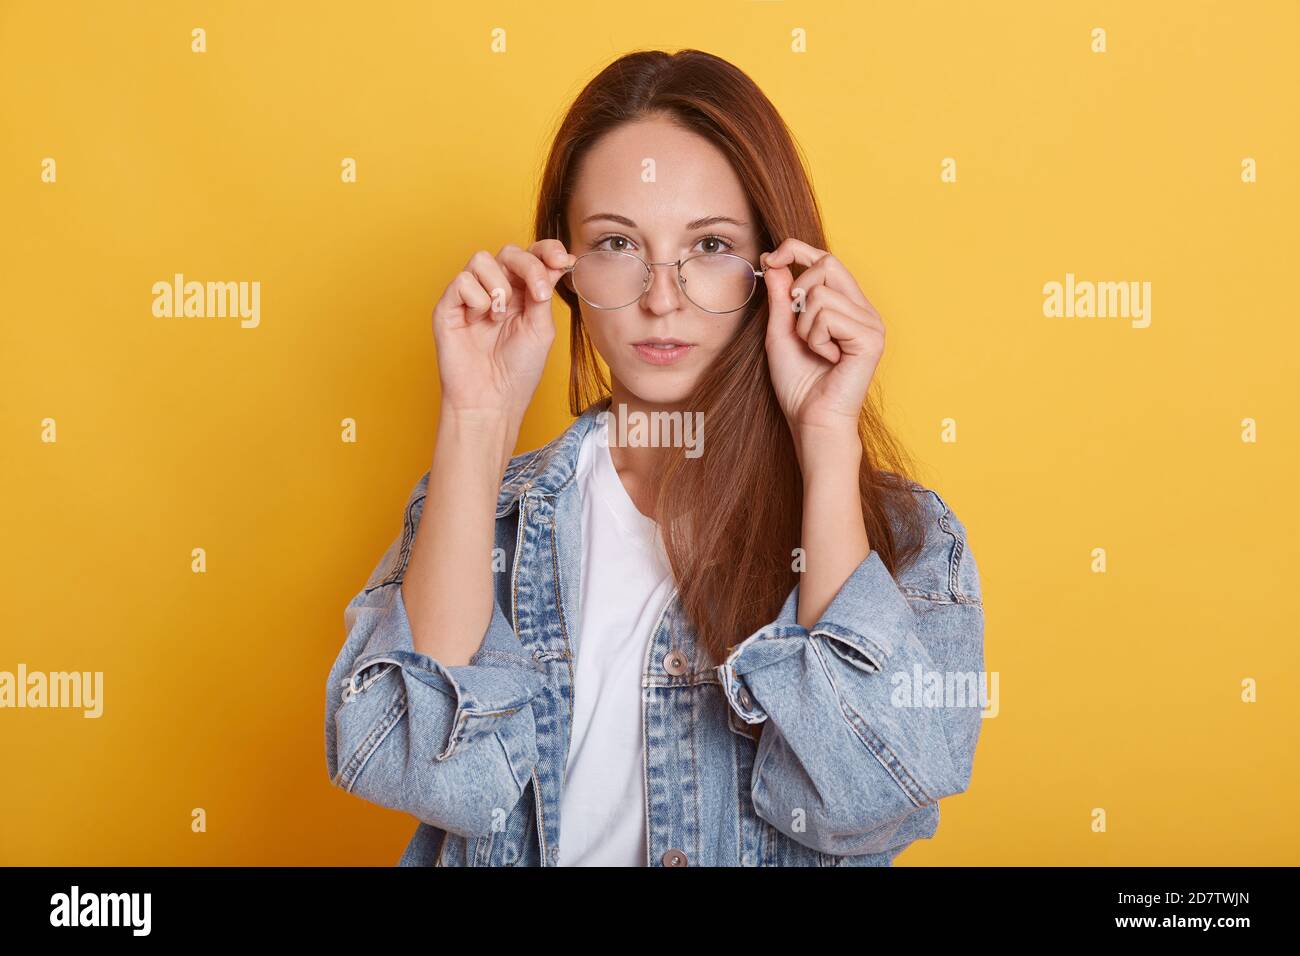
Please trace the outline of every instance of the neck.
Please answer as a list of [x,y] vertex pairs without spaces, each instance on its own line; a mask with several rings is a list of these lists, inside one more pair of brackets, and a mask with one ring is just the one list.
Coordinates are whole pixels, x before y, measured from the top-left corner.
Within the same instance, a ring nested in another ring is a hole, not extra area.
[[[639,419],[649,422],[657,421],[651,416],[656,412],[676,412],[688,415],[684,403],[657,403],[644,401],[614,382],[609,410],[609,449],[612,462],[629,495],[642,513],[654,519],[655,477],[666,455],[682,453],[682,449],[661,446],[652,441],[637,442],[632,424]],[[625,420],[629,426],[629,436],[619,435],[619,420]],[[620,444],[620,439],[628,439],[627,444]]]

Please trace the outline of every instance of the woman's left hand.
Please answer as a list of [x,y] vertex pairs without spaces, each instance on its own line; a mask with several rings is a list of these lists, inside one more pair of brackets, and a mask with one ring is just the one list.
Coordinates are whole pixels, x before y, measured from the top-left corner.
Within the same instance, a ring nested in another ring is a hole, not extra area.
[[[799,449],[806,440],[859,441],[857,428],[860,411],[884,347],[884,324],[845,266],[832,255],[791,237],[761,258],[769,306],[766,347],[772,384]],[[805,268],[796,281],[789,266],[797,262]]]

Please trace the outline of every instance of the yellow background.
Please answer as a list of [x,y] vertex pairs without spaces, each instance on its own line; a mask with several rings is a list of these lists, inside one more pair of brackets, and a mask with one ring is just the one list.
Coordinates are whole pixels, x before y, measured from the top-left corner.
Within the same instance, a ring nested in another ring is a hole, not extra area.
[[[60,710],[0,710],[0,862],[10,864],[395,864],[416,822],[330,787],[323,752],[324,679],[344,637],[342,610],[399,529],[407,492],[429,464],[438,395],[430,308],[473,250],[526,241],[538,174],[553,125],[582,84],[612,57],[638,47],[706,48],[746,69],[782,111],[809,157],[834,252],[848,263],[890,330],[881,376],[889,419],[967,529],[984,580],[987,668],[1001,673],[1001,715],[984,723],[970,792],[944,801],[938,836],[910,847],[898,864],[1298,864],[1296,648],[1298,311],[1295,294],[1300,8],[1295,2],[1009,3],[657,2],[653,4],[51,2],[0,2],[1,450],[4,461],[1,670],[104,670],[105,716]],[[179,271],[189,279],[262,282],[261,327],[243,330],[234,319],[154,319],[151,286]],[[1151,281],[1152,324],[1044,318],[1042,286],[1070,272],[1081,279]],[[519,446],[537,447],[564,427],[567,317]],[[340,160],[357,158],[359,183],[340,182]],[[1090,572],[1092,548],[1107,548],[1109,573]],[[1092,27],[1108,30],[1108,53],[1090,52]],[[191,548],[207,549],[208,573],[191,573]],[[1258,680],[1259,703],[1240,702],[1242,679]],[[942,158],[958,160],[958,182],[940,183]],[[807,29],[807,53],[790,52],[791,28]],[[507,52],[490,53],[491,28],[507,29]],[[57,184],[40,182],[42,158],[57,159]],[[358,443],[340,441],[342,418],[358,420]],[[191,28],[206,28],[208,52],[191,53]],[[1241,182],[1242,158],[1258,160],[1258,183]],[[57,419],[57,444],[39,441],[44,417]],[[191,833],[193,807],[206,808],[208,831]],[[1258,444],[1240,440],[1245,417],[1258,421]],[[958,442],[940,441],[942,419],[957,420]],[[1091,832],[1092,809],[1107,811],[1107,832]]]

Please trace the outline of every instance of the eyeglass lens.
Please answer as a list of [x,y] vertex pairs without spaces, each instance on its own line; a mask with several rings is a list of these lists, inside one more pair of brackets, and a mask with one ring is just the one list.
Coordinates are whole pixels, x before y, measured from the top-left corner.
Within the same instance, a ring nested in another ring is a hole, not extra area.
[[[756,284],[752,265],[742,257],[726,254],[706,254],[690,258],[682,264],[683,291],[690,300],[702,309],[714,312],[737,311],[749,301]],[[591,305],[605,309],[622,308],[635,302],[647,289],[647,268],[641,259],[626,253],[607,251],[596,251],[581,256],[574,265],[571,278],[576,292]]]

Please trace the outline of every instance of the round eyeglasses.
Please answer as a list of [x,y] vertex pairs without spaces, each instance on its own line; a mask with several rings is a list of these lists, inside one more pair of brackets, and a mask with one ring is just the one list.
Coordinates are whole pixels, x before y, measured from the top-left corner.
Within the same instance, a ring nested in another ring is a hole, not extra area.
[[605,310],[619,309],[633,304],[651,288],[652,266],[675,266],[678,273],[678,285],[689,300],[703,311],[719,314],[734,312],[744,307],[753,296],[764,270],[754,268],[750,261],[734,253],[703,253],[674,261],[650,262],[628,252],[597,250],[581,255],[567,270],[574,290],[581,300],[594,308]]

